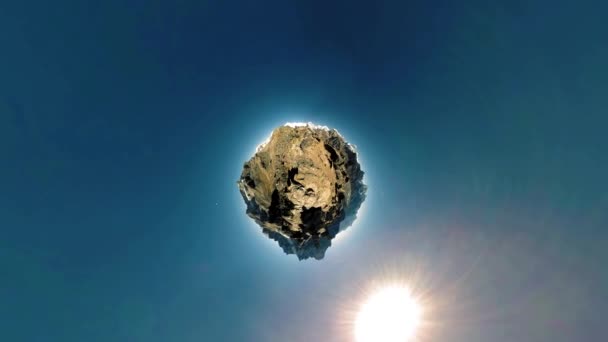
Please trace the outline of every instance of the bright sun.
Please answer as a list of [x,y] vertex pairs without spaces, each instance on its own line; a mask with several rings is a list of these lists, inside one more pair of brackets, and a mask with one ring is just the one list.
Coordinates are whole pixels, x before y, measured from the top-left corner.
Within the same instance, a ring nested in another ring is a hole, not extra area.
[[416,330],[420,320],[421,308],[412,296],[409,288],[398,286],[394,286],[384,288],[373,294],[363,306],[357,316],[355,324],[355,336],[357,342],[405,342],[410,341],[414,338]]

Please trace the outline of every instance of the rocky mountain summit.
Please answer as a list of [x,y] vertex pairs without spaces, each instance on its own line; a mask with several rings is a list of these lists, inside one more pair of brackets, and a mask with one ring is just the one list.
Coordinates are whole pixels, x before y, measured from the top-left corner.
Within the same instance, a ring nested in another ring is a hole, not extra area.
[[241,176],[237,183],[241,193],[247,205],[246,213],[259,224],[265,234],[278,242],[286,254],[296,254],[300,260],[309,258],[322,259],[333,238],[341,231],[352,223],[358,210],[365,198],[366,188],[362,180],[364,172],[361,170],[354,147],[346,142],[336,130],[310,124],[288,124],[275,129],[268,140],[258,147],[253,157],[244,164]]

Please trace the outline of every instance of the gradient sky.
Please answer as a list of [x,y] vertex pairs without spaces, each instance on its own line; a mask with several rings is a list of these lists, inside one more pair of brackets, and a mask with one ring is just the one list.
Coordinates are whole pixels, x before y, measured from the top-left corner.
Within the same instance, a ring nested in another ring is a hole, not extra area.
[[[379,284],[403,280],[427,305],[421,335],[423,342],[608,341],[608,290],[608,30],[606,1],[296,1],[43,1],[1,1],[0,7],[0,340],[15,342],[142,342],[260,341],[265,342],[352,341],[352,318],[367,293]],[[298,261],[263,236],[247,216],[236,185],[243,163],[273,128],[287,121],[309,121],[337,128],[359,151],[370,192],[355,224],[327,251],[325,260]]]

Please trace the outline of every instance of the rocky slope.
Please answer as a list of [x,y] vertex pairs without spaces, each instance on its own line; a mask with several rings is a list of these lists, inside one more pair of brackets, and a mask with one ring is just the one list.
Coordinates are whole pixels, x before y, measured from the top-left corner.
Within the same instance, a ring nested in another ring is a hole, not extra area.
[[362,181],[363,175],[354,148],[335,130],[310,124],[284,125],[274,130],[269,140],[258,147],[254,156],[245,163],[238,184],[241,193],[247,205],[247,214],[259,224],[266,235],[277,241],[287,254],[296,254],[300,260],[308,258],[322,259],[336,234],[353,221],[357,211],[365,198],[366,187]]

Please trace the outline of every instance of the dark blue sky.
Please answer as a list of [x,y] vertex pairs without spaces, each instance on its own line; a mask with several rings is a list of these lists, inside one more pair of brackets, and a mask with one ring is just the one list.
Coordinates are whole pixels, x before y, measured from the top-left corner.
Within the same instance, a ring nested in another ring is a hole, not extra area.
[[[0,2],[0,340],[17,342],[178,341],[352,341],[352,314],[374,282],[403,279],[428,303],[423,342],[606,341],[608,309],[608,137],[608,25],[605,20],[608,6],[605,1],[469,1],[465,4],[445,1],[264,1],[25,1]],[[310,121],[335,127],[359,149],[370,193],[356,224],[328,250],[325,260],[299,262],[263,237],[247,216],[235,183],[243,163],[273,128],[287,121]]]

